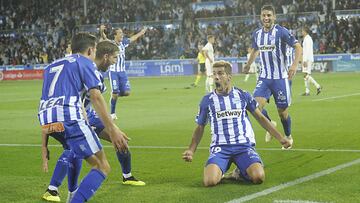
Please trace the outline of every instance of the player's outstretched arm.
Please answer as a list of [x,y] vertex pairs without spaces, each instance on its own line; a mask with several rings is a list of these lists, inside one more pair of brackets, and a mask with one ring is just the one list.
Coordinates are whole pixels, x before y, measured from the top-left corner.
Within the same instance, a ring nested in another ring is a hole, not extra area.
[[197,148],[197,147],[201,140],[204,132],[204,127],[206,127],[202,125],[198,125],[195,129],[193,133],[191,144],[189,146],[187,150],[186,149],[182,155],[182,157],[185,161],[190,162],[191,162],[193,158],[193,154],[194,154]]
[[288,75],[288,79],[291,80],[295,74],[299,63],[301,59],[302,55],[302,51],[303,51],[301,46],[300,43],[296,43],[294,46],[295,50],[295,57],[293,62],[290,68],[289,67]]
[[109,113],[107,112],[106,103],[100,91],[100,90],[94,88],[89,90],[91,102],[96,112],[103,123],[105,127],[105,129],[109,134],[112,142],[116,150],[121,151],[126,151],[128,148],[127,142],[128,140],[126,134],[119,129],[113,122],[111,118]]
[[286,139],[284,137],[272,124],[261,112],[257,107],[256,109],[252,114],[263,128],[267,131],[279,141],[284,148],[288,148],[292,146],[291,145],[290,142]]
[[100,25],[99,29],[100,35],[100,41],[108,40],[108,39],[105,33],[106,26],[104,25]]
[[147,29],[148,28],[143,28],[141,31],[134,35],[129,38],[130,40],[130,42],[136,41],[136,40],[144,35]]
[[259,53],[259,51],[254,49],[253,47],[250,53],[250,56],[245,66],[244,65],[243,72],[246,74],[248,74],[250,69],[250,65],[254,62]]

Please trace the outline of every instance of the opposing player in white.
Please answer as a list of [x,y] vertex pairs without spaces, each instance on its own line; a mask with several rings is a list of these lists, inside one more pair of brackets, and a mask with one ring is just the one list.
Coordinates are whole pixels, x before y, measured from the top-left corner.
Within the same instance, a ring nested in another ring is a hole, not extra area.
[[215,36],[211,35],[208,35],[207,38],[207,43],[203,49],[203,53],[206,59],[205,62],[206,74],[207,76],[205,84],[205,91],[209,93],[213,91],[214,87],[214,83],[212,75],[213,73],[212,69],[212,65],[214,62],[214,50],[213,45],[215,42]]
[[302,45],[303,47],[303,53],[302,72],[304,73],[305,93],[302,94],[302,96],[308,96],[310,95],[310,91],[309,87],[311,82],[317,89],[317,95],[321,93],[322,88],[311,75],[311,71],[313,62],[314,62],[313,49],[313,41],[310,35],[309,34],[310,31],[308,27],[303,27],[302,30],[302,36],[304,37]]

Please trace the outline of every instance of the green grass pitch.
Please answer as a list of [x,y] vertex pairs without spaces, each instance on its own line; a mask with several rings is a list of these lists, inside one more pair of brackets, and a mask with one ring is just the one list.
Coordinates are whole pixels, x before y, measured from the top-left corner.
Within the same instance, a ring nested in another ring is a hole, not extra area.
[[[313,86],[310,97],[299,96],[304,90],[302,74],[298,74],[293,82],[293,101],[290,110],[295,150],[281,151],[278,143],[274,140],[270,143],[264,143],[264,132],[251,116],[256,135],[258,151],[265,164],[266,180],[261,186],[229,181],[212,188],[203,188],[202,183],[203,166],[207,159],[210,139],[209,125],[192,163],[185,163],[181,158],[181,154],[189,143],[195,126],[194,118],[198,110],[198,105],[204,93],[204,77],[197,88],[185,89],[193,81],[193,77],[131,78],[132,96],[118,99],[117,112],[118,116],[117,125],[132,138],[130,142],[132,156],[133,174],[148,184],[144,187],[122,186],[121,181],[121,171],[113,149],[109,143],[103,142],[107,156],[112,167],[112,171],[97,193],[90,201],[96,203],[107,202],[225,202],[268,189],[360,158],[360,73],[335,73],[315,74],[314,78],[323,86],[323,92],[317,96],[313,94],[317,91]],[[41,137],[37,116],[38,103],[41,92],[42,81],[1,81],[0,86],[0,202],[42,202],[41,197],[51,177],[51,173],[42,173],[40,152]],[[360,164],[351,166],[309,181],[304,182],[264,196],[254,198],[249,202],[278,202],[289,200],[323,202],[359,202]],[[233,77],[235,85],[251,92],[255,86],[254,75],[247,83],[243,82],[243,75]],[[58,146],[50,146],[51,158],[48,170],[53,170],[56,160],[63,150]],[[279,124],[277,128],[283,132],[273,101],[267,107],[270,116]],[[67,194],[67,185],[66,180],[60,188],[61,200],[65,202]],[[83,164],[82,176],[89,171],[89,165]],[[21,144],[18,146],[7,146],[3,144]],[[108,102],[109,90],[104,96]],[[35,144],[35,146],[22,146],[22,144]],[[53,139],[50,144],[58,144]]]

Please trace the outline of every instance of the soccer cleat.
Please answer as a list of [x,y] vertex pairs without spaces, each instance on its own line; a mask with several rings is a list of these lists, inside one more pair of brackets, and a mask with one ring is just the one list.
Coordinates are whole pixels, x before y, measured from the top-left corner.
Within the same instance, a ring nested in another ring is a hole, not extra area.
[[317,94],[315,95],[319,95],[321,93],[322,89],[321,85],[318,89],[317,87]]
[[286,148],[282,147],[282,150],[288,150],[292,148],[293,143],[293,139],[291,135],[287,136],[285,136],[285,139],[289,139],[288,140],[290,143],[290,147]]
[[[266,132],[265,137],[265,142],[270,142],[272,139],[272,135],[268,132]],[[271,122],[275,128],[277,125],[277,123],[275,121],[271,121]]]
[[226,174],[222,177],[223,179],[232,180],[243,181],[244,179],[240,172],[241,171],[237,168],[236,168],[231,172]]
[[111,119],[113,120],[117,120],[118,119],[116,115],[117,114],[111,114]]
[[310,96],[310,93],[304,93],[302,94],[300,95],[302,96]]
[[45,193],[43,194],[42,199],[43,199],[50,202],[60,202],[60,199],[58,191],[54,190],[47,189]]
[[124,178],[123,176],[123,180],[122,184],[126,185],[139,186],[145,186],[146,184],[145,182],[138,180],[133,176],[132,176],[128,178]]

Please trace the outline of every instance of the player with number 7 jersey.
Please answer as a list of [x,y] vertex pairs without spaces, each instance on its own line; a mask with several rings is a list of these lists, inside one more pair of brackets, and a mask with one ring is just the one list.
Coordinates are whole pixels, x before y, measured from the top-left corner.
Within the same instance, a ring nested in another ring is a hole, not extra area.
[[93,88],[98,88],[102,86],[102,82],[96,73],[96,66],[93,61],[79,54],[74,54],[56,61],[45,68],[44,73],[44,79],[41,99],[39,107],[39,111],[38,115],[41,125],[57,122],[66,121],[76,121],[83,120],[81,96],[83,92]]

